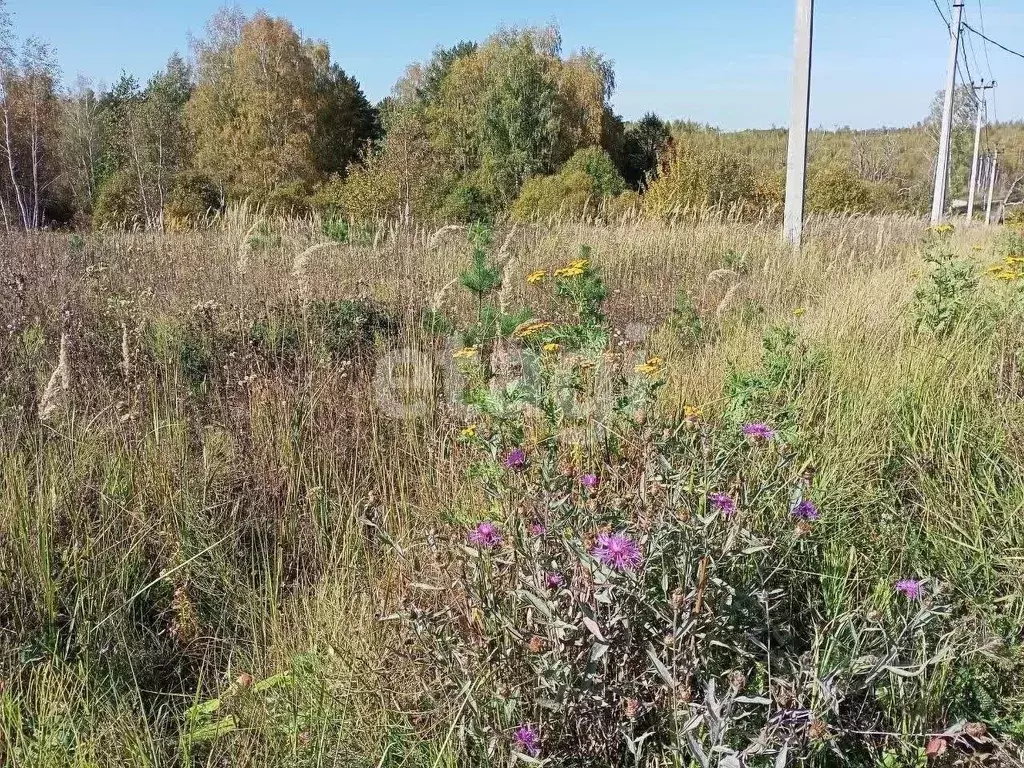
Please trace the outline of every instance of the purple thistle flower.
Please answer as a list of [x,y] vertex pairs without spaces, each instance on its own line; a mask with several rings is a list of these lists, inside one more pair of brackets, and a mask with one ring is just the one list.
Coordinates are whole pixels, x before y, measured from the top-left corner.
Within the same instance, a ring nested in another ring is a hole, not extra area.
[[546,526],[540,522],[533,522],[529,527],[529,531],[532,536],[536,537],[540,537],[546,534],[547,530]]
[[586,489],[594,489],[599,485],[600,481],[599,477],[595,474],[586,474],[580,477],[580,482]]
[[808,499],[802,499],[792,510],[792,514],[796,517],[809,521],[816,521],[820,519],[820,511],[814,502]]
[[526,464],[526,455],[524,450],[520,448],[517,448],[506,455],[503,461],[503,466],[507,469],[511,469],[520,470],[524,468]]
[[636,543],[625,535],[603,533],[598,535],[597,542],[592,551],[594,557],[603,564],[617,570],[633,570],[641,563],[641,553]]
[[491,549],[500,546],[503,541],[503,537],[495,524],[489,521],[485,521],[480,523],[468,536],[469,543],[482,548]]
[[776,430],[764,423],[753,422],[743,425],[742,432],[747,437],[757,440],[763,440],[767,441],[775,438],[777,434]]
[[546,586],[550,589],[556,589],[564,584],[564,578],[560,573],[552,572],[547,574],[545,580]]
[[538,732],[532,725],[526,724],[521,724],[513,731],[513,738],[516,749],[522,753],[536,758],[540,753],[540,736]]
[[924,580],[919,581],[911,579],[904,579],[896,582],[895,589],[909,599],[914,600],[919,600],[923,598],[925,594],[924,586],[925,582]]
[[731,495],[719,492],[710,494],[709,498],[713,507],[716,511],[722,514],[727,518],[731,518],[736,513],[736,502]]

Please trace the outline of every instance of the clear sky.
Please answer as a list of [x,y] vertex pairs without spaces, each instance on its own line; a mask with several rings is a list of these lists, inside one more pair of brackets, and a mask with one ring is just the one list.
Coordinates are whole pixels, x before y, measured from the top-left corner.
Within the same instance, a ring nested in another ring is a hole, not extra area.
[[[335,60],[358,79],[372,101],[384,97],[410,61],[427,59],[436,45],[482,39],[500,25],[559,24],[566,51],[591,46],[614,60],[617,77],[616,110],[628,119],[652,110],[667,118],[685,118],[732,129],[786,124],[795,0],[588,0],[521,0],[505,3],[414,0],[269,0],[239,3],[248,13],[260,9],[289,18],[305,36],[328,41]],[[931,0],[817,0],[811,123],[820,127],[906,125],[924,118],[934,92],[944,85],[949,36]],[[41,36],[56,47],[66,81],[72,82],[79,73],[108,84],[124,69],[145,81],[175,49],[187,53],[189,34],[201,35],[206,21],[222,3],[215,0],[6,0],[19,36]],[[978,29],[983,18],[987,35],[1013,48],[1024,51],[1024,0],[966,0],[965,20]],[[996,101],[998,119],[1024,119],[1024,62],[989,46],[988,59],[999,86]],[[966,52],[974,78],[990,77],[980,40]],[[949,0],[935,0],[949,18]]]

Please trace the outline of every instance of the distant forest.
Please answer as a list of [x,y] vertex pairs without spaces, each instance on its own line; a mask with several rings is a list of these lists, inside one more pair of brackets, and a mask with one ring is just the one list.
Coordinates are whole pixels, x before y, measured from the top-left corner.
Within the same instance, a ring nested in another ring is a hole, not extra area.
[[[615,215],[624,212],[663,217],[716,206],[754,217],[778,210],[782,202],[786,136],[784,129],[726,132],[652,113],[629,123],[609,106],[616,82],[612,63],[594,49],[565,54],[557,28],[502,29],[484,41],[437,49],[429,61],[411,64],[383,102],[371,104],[356,78],[334,61],[326,43],[302,37],[287,19],[222,8],[185,57],[175,52],[145,84],[128,74],[106,87],[80,77],[71,89],[64,87],[57,54],[44,40],[20,40],[0,1],[0,156],[0,218],[6,231],[47,227],[161,229],[200,226],[232,202],[246,201],[282,215],[319,214],[356,219],[387,218],[435,222]],[[918,125],[901,129],[817,131],[811,138],[807,204],[811,211],[920,212],[929,206],[937,142],[938,102]],[[999,199],[1019,195],[1017,180],[1024,170],[1024,124],[989,125],[984,146],[1000,149]],[[956,95],[951,193],[964,197],[969,179],[976,105],[964,87]]]

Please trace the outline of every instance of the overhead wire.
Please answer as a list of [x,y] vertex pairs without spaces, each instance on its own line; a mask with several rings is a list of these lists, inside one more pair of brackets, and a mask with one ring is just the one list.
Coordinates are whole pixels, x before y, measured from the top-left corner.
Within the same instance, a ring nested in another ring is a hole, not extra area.
[[964,22],[963,26],[989,43],[1014,56],[1024,59],[1024,53],[1018,51],[1010,48],[1000,43],[979,31],[965,22]]

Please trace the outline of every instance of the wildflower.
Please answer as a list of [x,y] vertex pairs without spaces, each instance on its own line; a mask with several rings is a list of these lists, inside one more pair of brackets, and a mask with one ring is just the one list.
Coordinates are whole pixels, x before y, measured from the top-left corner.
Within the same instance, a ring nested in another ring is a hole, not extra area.
[[495,524],[489,521],[485,521],[480,523],[468,536],[468,540],[470,544],[483,548],[492,549],[500,546],[503,541],[503,537]]
[[947,223],[943,223],[932,228],[934,232],[938,234],[943,235],[949,234],[955,231],[955,227],[952,225]]
[[773,428],[766,424],[755,422],[744,424],[741,431],[746,436],[756,440],[771,440],[775,438],[777,433]]
[[552,323],[548,322],[528,322],[516,328],[512,335],[517,338],[527,338],[552,327]]
[[802,499],[792,510],[792,515],[798,518],[808,521],[815,521],[820,519],[820,511],[814,502],[808,499]]
[[1005,264],[1009,266],[1013,266],[1017,265],[1024,264],[1024,257],[1007,256],[1004,260]]
[[736,501],[731,495],[719,492],[710,494],[709,498],[713,507],[716,511],[722,514],[727,518],[731,518],[736,513]]
[[552,572],[547,574],[545,581],[546,586],[550,589],[556,589],[564,584],[564,578],[560,573]]
[[541,653],[544,648],[544,639],[538,635],[533,635],[529,641],[527,646],[529,651],[534,654]]
[[806,308],[800,307],[793,310],[793,317],[803,317],[806,313]]
[[518,448],[507,454],[503,461],[503,466],[507,469],[523,469],[526,464],[526,455],[524,449]]
[[683,410],[684,419],[689,422],[693,422],[699,420],[704,415],[702,409],[692,406],[686,405]]
[[547,343],[543,345],[543,351],[551,353],[558,352],[561,348],[560,344],[551,342],[553,343]]
[[1012,281],[1018,279],[1022,274],[1009,269],[1004,268],[994,275],[995,279],[1005,281]]
[[470,424],[461,430],[460,434],[462,438],[466,438],[467,439],[475,437],[477,433],[477,424]]
[[924,596],[924,580],[919,581],[910,579],[904,579],[896,582],[895,589],[909,599],[914,600],[921,600]]
[[468,359],[478,354],[478,348],[474,346],[472,347],[466,347],[459,350],[454,353],[453,357],[457,359]]
[[532,725],[526,724],[522,724],[515,729],[513,733],[513,740],[516,748],[519,752],[536,758],[540,753],[540,737],[538,732]]
[[586,474],[580,477],[580,482],[586,489],[595,489],[600,483],[599,477],[595,474]]
[[597,537],[597,543],[592,551],[594,557],[603,564],[617,570],[633,570],[641,563],[641,553],[636,543],[626,535],[602,533]]
[[544,270],[536,270],[527,275],[527,282],[532,285],[540,284],[547,276],[547,272]]
[[631,720],[636,718],[640,711],[640,702],[634,698],[627,698],[623,704],[624,715]]
[[635,367],[635,371],[645,375],[652,376],[656,374],[662,369],[664,362],[662,358],[658,357],[651,357],[643,364],[638,365]]
[[559,269],[554,272],[556,278],[568,278],[580,276],[584,274],[584,268],[576,266],[571,265]]
[[583,259],[582,258],[573,260],[569,263],[569,267],[584,270],[590,266],[590,261],[587,259]]
[[547,531],[546,527],[543,523],[537,522],[533,522],[529,527],[529,531],[532,536],[539,537],[545,535]]

